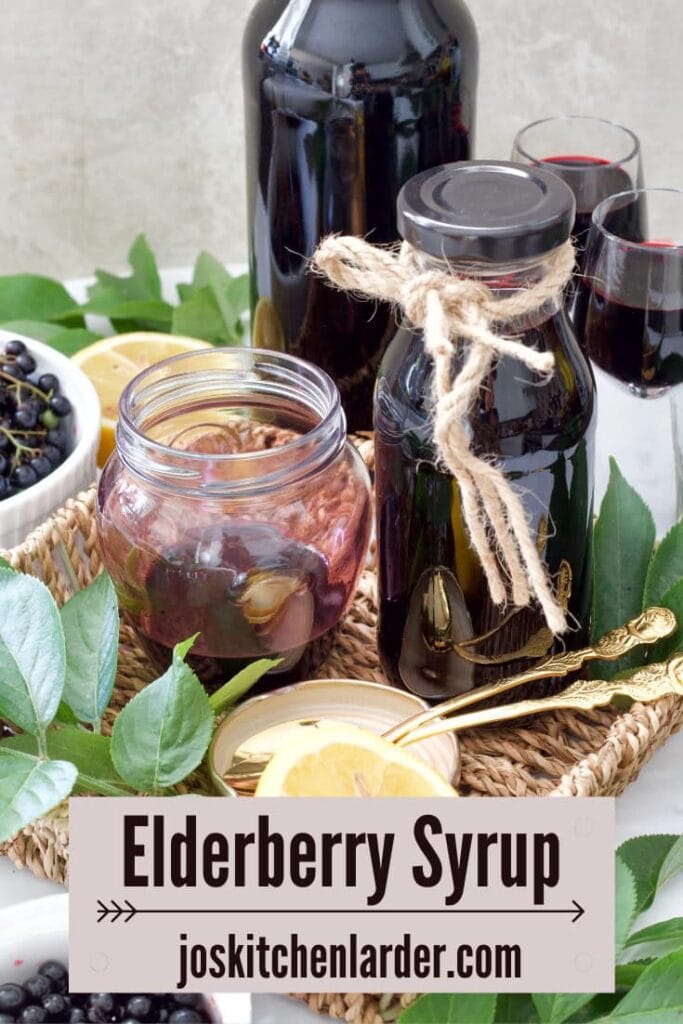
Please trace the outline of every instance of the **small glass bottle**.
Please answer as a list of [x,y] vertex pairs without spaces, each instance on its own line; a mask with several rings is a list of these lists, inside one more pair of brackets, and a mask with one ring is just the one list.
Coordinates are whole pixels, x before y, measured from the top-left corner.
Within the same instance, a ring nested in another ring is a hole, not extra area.
[[[439,466],[432,433],[433,362],[424,349],[422,333],[406,323],[398,331],[382,361],[375,398],[376,480],[379,577],[379,646],[384,670],[393,681],[425,699],[439,700],[520,670],[552,648],[552,639],[539,608],[499,608],[492,603],[480,563],[467,537],[456,480]],[[575,630],[562,642],[579,643],[585,636],[590,606],[595,414],[594,380],[559,297],[534,314],[497,329],[555,357],[555,373],[546,384],[521,362],[505,357],[496,362],[469,417],[474,453],[495,458],[522,498],[532,533]],[[540,278],[549,253],[568,240],[574,216],[574,199],[568,187],[548,170],[501,163],[458,163],[417,176],[403,189],[399,201],[399,231],[422,255],[425,267],[478,278],[495,290],[521,289]],[[464,355],[455,345],[455,373]]]
[[269,656],[283,659],[267,678],[273,686],[312,675],[324,657],[335,627],[350,606],[365,559],[371,524],[370,480],[361,458],[348,442],[337,388],[322,371],[291,356],[248,349],[209,349],[168,359],[143,372],[128,386],[121,399],[116,451],[104,469],[98,492],[98,522],[105,563],[114,580],[122,609],[152,661],[161,670],[168,666],[174,645],[198,633],[188,661],[209,689],[221,684],[253,660]]
[[256,0],[244,36],[243,59],[247,153],[248,225],[253,296],[252,332],[255,346],[289,352],[320,365],[338,384],[350,432],[371,428],[373,388],[381,355],[396,329],[390,305],[365,302],[331,288],[310,272],[310,259],[320,240],[331,233],[354,234],[381,244],[397,240],[396,201],[401,185],[423,169],[471,157],[478,61],[477,33],[464,0]]

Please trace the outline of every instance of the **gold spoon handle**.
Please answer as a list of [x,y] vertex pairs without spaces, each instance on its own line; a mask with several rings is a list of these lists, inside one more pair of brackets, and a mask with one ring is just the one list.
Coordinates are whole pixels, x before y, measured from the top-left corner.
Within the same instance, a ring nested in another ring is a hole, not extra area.
[[649,609],[622,626],[608,633],[594,645],[576,651],[559,654],[546,659],[525,672],[464,693],[410,718],[394,727],[383,735],[389,742],[396,742],[413,730],[435,719],[453,714],[471,705],[507,692],[521,685],[547,678],[562,678],[578,670],[588,662],[598,660],[616,660],[640,645],[653,644],[673,634],[677,625],[675,615],[668,609],[655,607]]
[[579,680],[558,695],[532,700],[527,700],[500,707],[482,709],[450,719],[434,722],[412,730],[398,740],[398,746],[406,746],[448,732],[457,732],[554,710],[591,710],[608,704],[618,695],[637,701],[648,703],[670,695],[683,696],[683,655],[676,655],[665,663],[656,663],[641,669],[626,679],[608,681],[600,680]]

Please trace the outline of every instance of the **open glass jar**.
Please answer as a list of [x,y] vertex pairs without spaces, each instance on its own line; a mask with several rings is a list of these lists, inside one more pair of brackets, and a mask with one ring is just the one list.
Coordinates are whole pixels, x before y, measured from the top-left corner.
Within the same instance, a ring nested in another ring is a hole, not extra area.
[[209,349],[168,359],[141,373],[125,390],[120,404],[116,451],[103,471],[98,494],[99,526],[105,561],[114,581],[123,610],[157,668],[168,665],[174,645],[198,633],[189,661],[209,689],[219,685],[255,658],[282,657],[271,678],[278,684],[310,675],[325,654],[334,629],[350,606],[366,554],[371,522],[371,485],[362,460],[346,439],[346,424],[336,387],[325,373],[296,357],[251,349]]

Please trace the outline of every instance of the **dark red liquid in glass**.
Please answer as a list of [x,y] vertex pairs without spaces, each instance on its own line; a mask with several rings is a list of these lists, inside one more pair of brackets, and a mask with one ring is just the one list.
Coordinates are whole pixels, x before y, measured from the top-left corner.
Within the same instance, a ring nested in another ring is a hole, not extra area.
[[[456,481],[438,468],[431,427],[432,364],[419,334],[402,328],[382,361],[376,397],[376,489],[379,544],[379,643],[383,666],[389,677],[412,692],[435,701],[510,674],[528,664],[522,656],[509,658],[544,631],[542,613],[535,607],[507,614],[492,603],[480,565],[466,535]],[[564,370],[544,385],[516,360],[501,359],[486,381],[470,420],[476,452],[492,454],[520,488],[533,532],[551,574],[570,582],[569,613],[578,623],[588,624],[591,588],[591,535],[595,409],[592,374],[577,346],[564,312],[526,331],[524,341],[539,350],[553,352]],[[580,643],[585,634],[581,630],[568,637],[569,644]]]
[[584,276],[580,283],[574,310],[574,321],[577,335],[587,354],[601,369],[642,395],[653,394],[683,381],[683,249],[659,234],[660,229],[649,230],[648,192],[644,191],[610,202],[600,213],[600,227],[595,227],[591,235]]
[[[573,237],[577,247],[577,270],[582,274],[585,264],[586,248],[593,212],[598,203],[609,196],[634,188],[634,183],[628,173],[621,167],[599,157],[585,155],[557,155],[544,158],[543,163],[549,165],[573,189],[577,202],[577,208],[573,232]],[[576,172],[585,172],[580,175]]]
[[577,303],[576,326],[586,352],[598,366],[617,380],[644,394],[655,392],[683,382],[683,308],[660,309],[629,305],[605,295],[597,288],[582,286]]

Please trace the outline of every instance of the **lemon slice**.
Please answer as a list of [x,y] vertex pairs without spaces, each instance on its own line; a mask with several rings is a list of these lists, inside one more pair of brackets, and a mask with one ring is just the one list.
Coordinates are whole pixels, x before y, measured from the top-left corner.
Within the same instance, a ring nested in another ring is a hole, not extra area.
[[274,797],[404,797],[457,796],[456,791],[436,772],[415,756],[372,733],[354,726],[333,722],[321,722],[304,736],[297,732],[296,742],[281,748],[273,757],[260,777],[255,796]]
[[115,431],[120,397],[127,384],[141,371],[174,355],[211,347],[206,341],[180,336],[150,332],[134,332],[103,339],[77,352],[72,359],[91,380],[99,396],[102,412],[102,424],[98,464],[101,468],[115,448]]

